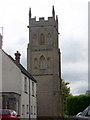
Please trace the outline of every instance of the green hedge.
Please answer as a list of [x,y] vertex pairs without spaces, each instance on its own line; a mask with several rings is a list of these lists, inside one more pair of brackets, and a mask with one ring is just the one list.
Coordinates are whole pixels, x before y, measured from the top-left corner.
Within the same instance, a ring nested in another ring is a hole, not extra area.
[[78,95],[80,96],[69,96],[67,99],[67,114],[70,115],[75,115],[80,112],[84,110],[86,107],[90,105],[90,96],[82,95]]

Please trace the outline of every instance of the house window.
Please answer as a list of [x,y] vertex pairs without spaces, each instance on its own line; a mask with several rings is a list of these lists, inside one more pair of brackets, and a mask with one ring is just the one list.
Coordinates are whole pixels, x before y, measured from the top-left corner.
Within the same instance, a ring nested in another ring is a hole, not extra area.
[[31,114],[33,114],[33,106],[31,104]]
[[36,109],[34,105],[34,115],[36,115]]
[[29,113],[29,105],[27,105],[26,112],[28,115]]
[[25,105],[22,105],[22,115],[26,114],[25,113]]
[[27,93],[27,78],[25,76],[24,83],[24,92]]
[[34,96],[34,82],[32,82],[32,96]]

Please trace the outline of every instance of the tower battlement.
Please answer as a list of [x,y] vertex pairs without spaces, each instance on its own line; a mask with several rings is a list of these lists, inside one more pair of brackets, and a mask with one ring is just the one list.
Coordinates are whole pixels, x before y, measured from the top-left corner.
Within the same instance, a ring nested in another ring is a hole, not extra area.
[[57,24],[58,26],[58,19],[57,14],[55,17],[54,5],[52,11],[52,16],[50,18],[49,16],[47,20],[46,21],[44,17],[39,17],[39,20],[36,20],[36,17],[32,18],[31,15],[31,7],[29,10],[29,25],[32,26],[36,25],[34,26],[38,25],[36,26],[41,25],[53,25]]
[[56,24],[56,20],[52,17],[48,17],[48,19],[46,21],[44,17],[40,17],[39,20],[36,20],[36,16],[35,18],[30,18],[29,23],[30,21],[30,26],[37,25],[42,25],[40,24],[49,25]]

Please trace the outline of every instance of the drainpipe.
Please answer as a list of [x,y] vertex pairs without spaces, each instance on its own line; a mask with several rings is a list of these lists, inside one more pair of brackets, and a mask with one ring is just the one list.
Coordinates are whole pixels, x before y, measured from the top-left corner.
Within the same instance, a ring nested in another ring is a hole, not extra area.
[[30,120],[30,106],[31,108],[30,103],[30,78],[29,81],[29,120]]

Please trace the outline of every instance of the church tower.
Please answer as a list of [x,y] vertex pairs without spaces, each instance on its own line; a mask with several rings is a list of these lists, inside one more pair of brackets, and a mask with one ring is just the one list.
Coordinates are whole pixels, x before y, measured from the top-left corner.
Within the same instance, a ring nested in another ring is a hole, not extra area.
[[48,17],[48,20],[45,20],[44,17],[40,17],[38,22],[37,20],[36,22],[36,17],[34,18],[31,17],[31,7],[29,10],[29,27],[28,25],[29,31],[29,42],[27,50],[27,70],[34,76],[37,81],[37,107],[38,117],[57,117],[62,116],[63,113],[62,108],[62,103],[61,84],[61,73],[60,50],[58,46],[58,34],[59,36],[58,27],[58,16],[55,16],[55,14],[54,5],[52,8],[52,17]]

